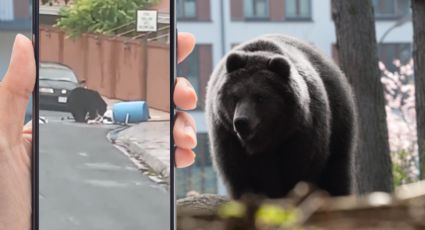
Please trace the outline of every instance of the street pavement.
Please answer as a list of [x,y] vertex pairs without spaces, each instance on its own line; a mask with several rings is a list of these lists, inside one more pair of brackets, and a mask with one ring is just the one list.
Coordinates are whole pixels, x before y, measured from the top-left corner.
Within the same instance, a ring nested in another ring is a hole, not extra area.
[[40,115],[48,119],[48,124],[40,124],[40,230],[72,230],[76,229],[87,230],[120,230],[151,229],[156,230],[169,229],[169,193],[163,187],[153,182],[139,171],[129,158],[112,145],[106,138],[107,133],[119,126],[97,124],[97,125],[78,124],[66,119],[71,114],[41,110]]

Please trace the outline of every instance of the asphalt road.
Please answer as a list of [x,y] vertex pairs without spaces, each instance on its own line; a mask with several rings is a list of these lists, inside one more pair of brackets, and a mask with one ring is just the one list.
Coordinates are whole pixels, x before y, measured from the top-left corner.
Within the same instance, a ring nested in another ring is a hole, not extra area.
[[61,117],[70,116],[65,113],[41,111],[39,115],[48,119],[48,124],[40,124],[40,230],[135,230],[139,229],[148,230],[169,230],[169,193],[151,181],[140,172],[136,168],[128,158],[106,140],[106,134],[114,127],[110,125],[94,125],[78,124],[68,120],[61,120]]

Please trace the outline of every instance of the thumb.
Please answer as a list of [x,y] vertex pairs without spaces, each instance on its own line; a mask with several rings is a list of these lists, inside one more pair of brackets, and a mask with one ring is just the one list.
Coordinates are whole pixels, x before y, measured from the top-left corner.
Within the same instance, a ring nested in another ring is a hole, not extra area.
[[36,71],[35,64],[34,52],[31,40],[20,34],[16,36],[11,57],[9,68],[3,80],[0,84],[0,133],[2,137],[9,137],[16,138],[17,141],[22,135],[22,130],[26,108],[30,96],[34,88]]

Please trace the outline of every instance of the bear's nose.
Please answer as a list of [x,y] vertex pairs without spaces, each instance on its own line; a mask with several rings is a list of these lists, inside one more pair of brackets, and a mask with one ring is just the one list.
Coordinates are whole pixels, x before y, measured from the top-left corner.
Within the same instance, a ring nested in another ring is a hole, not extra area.
[[248,118],[244,117],[239,117],[234,120],[234,126],[235,130],[240,136],[240,137],[244,139],[245,138],[249,135],[251,131],[250,128],[250,122]]

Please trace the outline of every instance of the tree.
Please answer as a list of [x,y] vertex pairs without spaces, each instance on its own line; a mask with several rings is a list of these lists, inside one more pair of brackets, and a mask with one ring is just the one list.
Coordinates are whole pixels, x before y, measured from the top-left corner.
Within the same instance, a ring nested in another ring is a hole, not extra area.
[[425,180],[425,0],[412,0],[412,15],[414,34],[414,49],[413,53],[414,59],[415,85],[416,108],[417,120],[417,125],[418,145],[420,165],[420,178]]
[[360,193],[365,193],[373,191],[380,191],[391,192],[393,189],[392,166],[389,147],[383,87],[380,81],[380,72],[378,62],[377,46],[373,10],[371,0],[362,1],[354,0],[332,0],[332,15],[336,29],[338,56],[339,63],[351,84],[356,97],[357,104],[359,129],[358,135],[359,139],[356,153],[354,161],[355,185],[355,190]]
[[[41,4],[44,5],[48,5],[46,4],[50,5],[54,5],[52,4],[57,3],[60,1],[58,0],[41,0]],[[69,5],[67,4],[70,3],[71,0],[63,0],[62,4],[63,3],[65,3],[65,5]]]
[[[112,34],[114,29],[123,25],[127,25],[132,22],[136,22],[136,12],[138,9],[142,9],[153,4],[158,3],[158,0],[78,0],[72,5],[61,8],[60,13],[61,18],[58,21],[57,26],[65,31],[70,37],[76,37],[83,33],[89,32],[96,33]],[[135,25],[131,25],[133,29]]]
[[384,88],[384,94],[386,101],[386,110],[390,149],[393,167],[393,178],[395,187],[403,184],[412,183],[417,181],[419,172],[417,165],[418,161],[417,148],[418,150],[417,139],[416,114],[415,103],[414,70],[413,58],[407,63],[403,63],[399,60],[393,60],[395,70],[388,70],[383,62],[379,63],[382,74],[381,78]]

